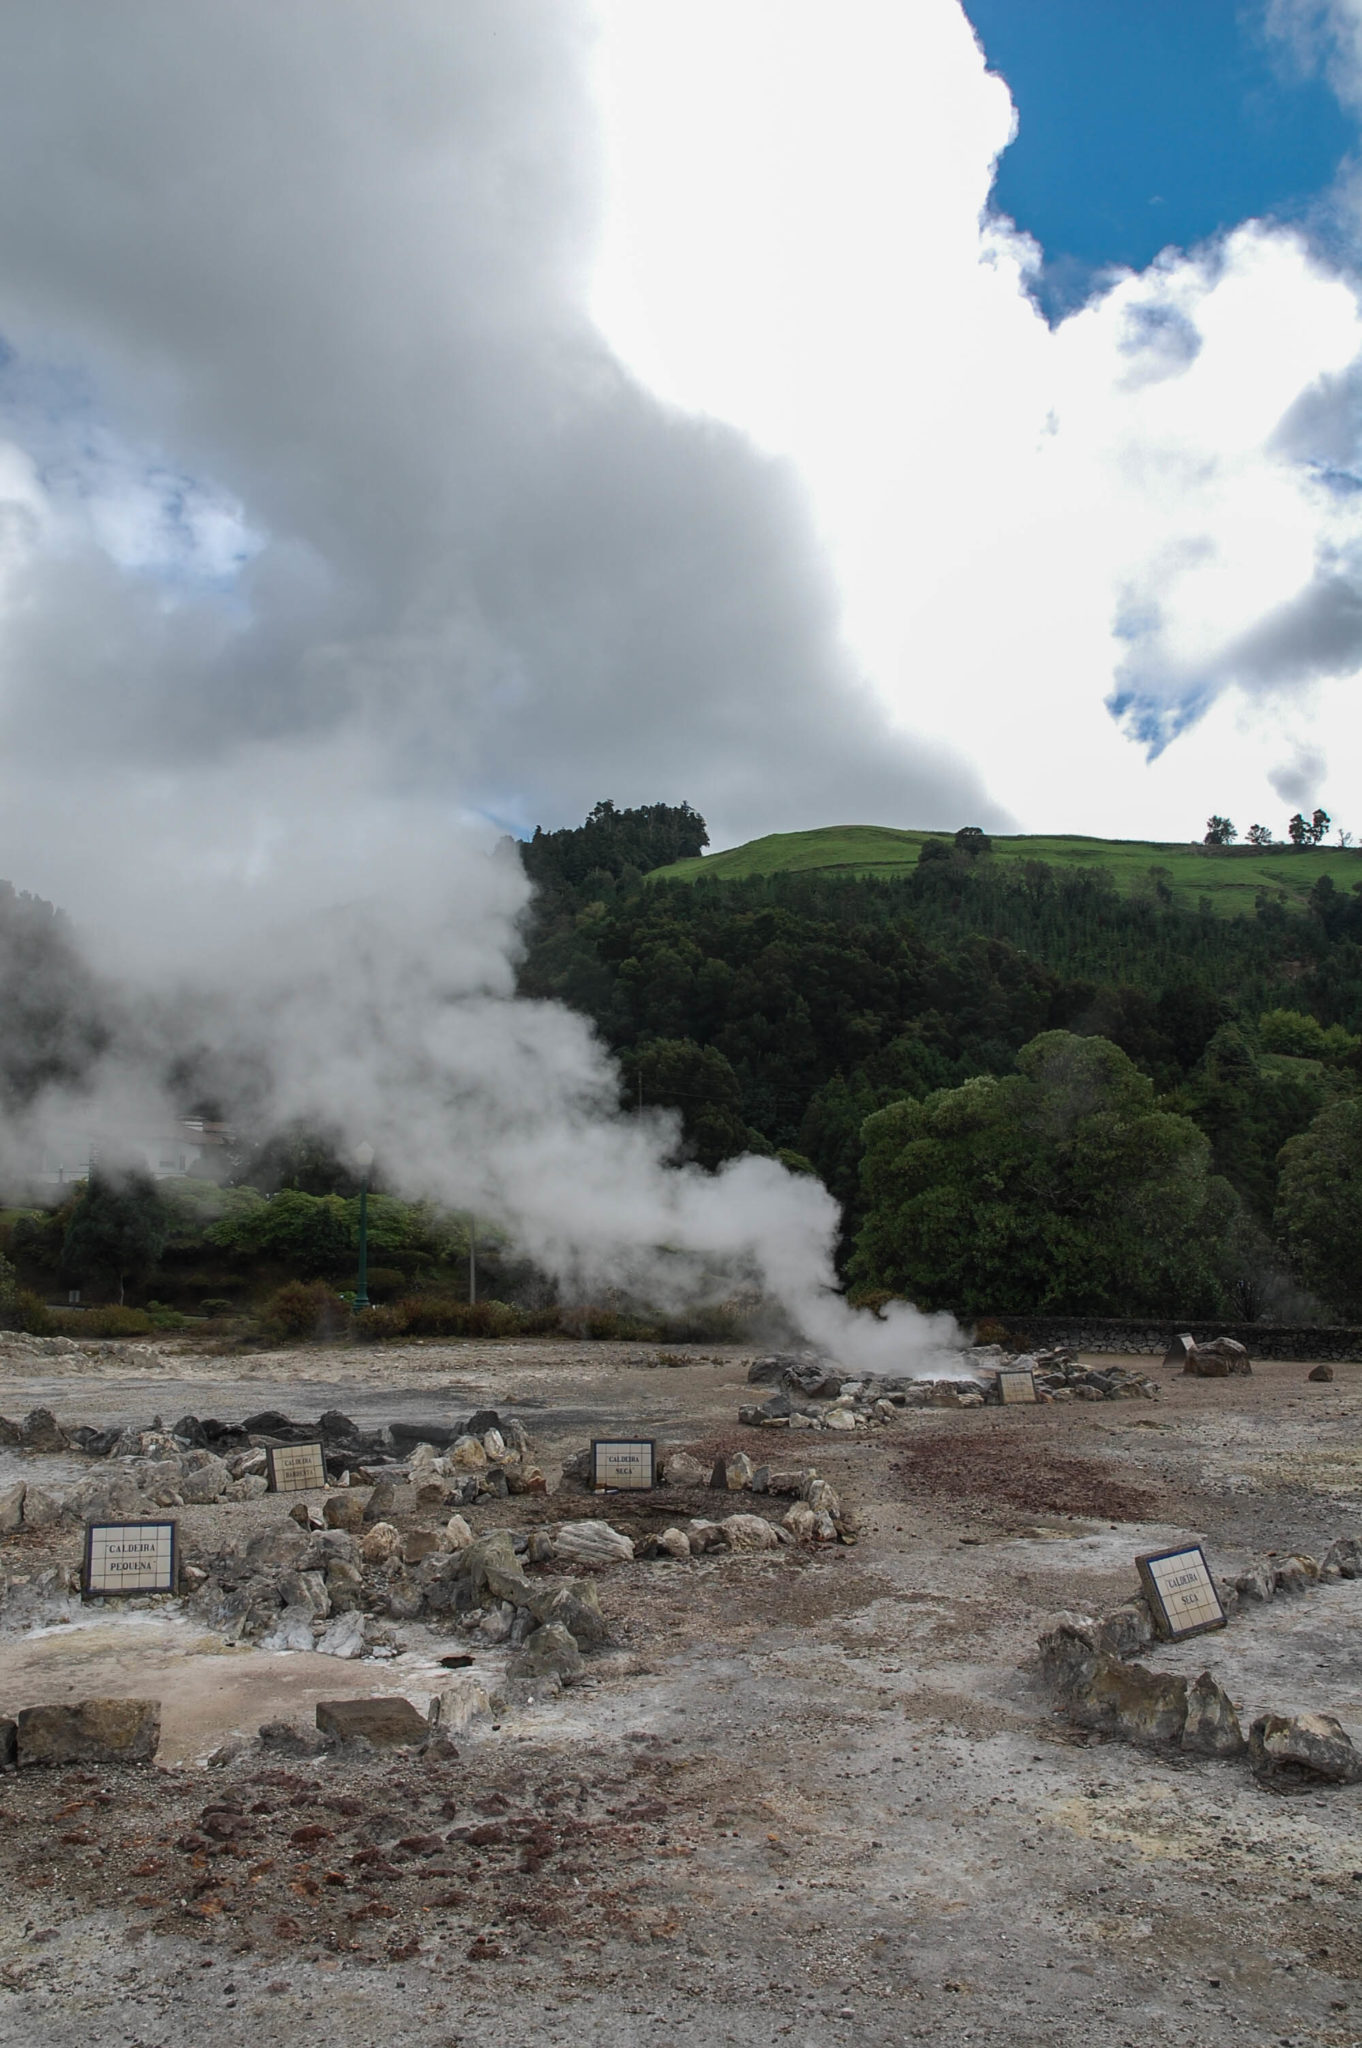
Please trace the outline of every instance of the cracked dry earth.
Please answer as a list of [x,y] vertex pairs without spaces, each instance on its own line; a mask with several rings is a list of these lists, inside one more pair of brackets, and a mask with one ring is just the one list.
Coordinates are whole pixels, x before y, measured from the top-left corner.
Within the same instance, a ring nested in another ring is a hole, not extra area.
[[[599,1578],[618,1648],[587,1684],[460,1740],[457,1757],[284,1758],[252,1748],[224,1767],[197,1760],[240,1714],[240,1691],[223,1690],[223,1727],[163,1745],[173,1765],[140,1771],[29,1771],[0,1781],[0,2043],[184,2048],[182,2044],[579,2043],[957,2042],[1152,2048],[1182,2043],[1362,2043],[1362,1786],[1289,1799],[1260,1790],[1244,1766],[1167,1759],[1074,1733],[1053,1712],[1028,1663],[1043,1618],[1060,1608],[1103,1609],[1134,1591],[1134,1553],[1193,1536],[1228,1574],[1266,1550],[1315,1549],[1362,1522],[1362,1367],[1339,1366],[1333,1386],[1306,1386],[1304,1366],[1263,1364],[1250,1381],[1164,1381],[1160,1402],[917,1412],[866,1439],[800,1438],[798,1447],[864,1516],[857,1548],[626,1566]],[[636,1348],[511,1344],[210,1360],[165,1354],[160,1376],[50,1369],[6,1386],[8,1413],[43,1402],[71,1422],[342,1405],[363,1424],[462,1412],[484,1398],[523,1416],[549,1466],[596,1429],[795,1456],[795,1441],[733,1427],[747,1358],[735,1351],[659,1370]],[[1249,1611],[1222,1634],[1162,1654],[1173,1669],[1212,1667],[1247,1714],[1272,1706],[1333,1710],[1362,1739],[1362,1582]],[[11,1679],[26,1645],[0,1644],[0,1703],[13,1711]],[[375,1690],[399,1690],[400,1672],[368,1665]],[[127,1663],[109,1690],[138,1691]],[[563,1514],[603,1510],[565,1494]],[[328,1695],[324,1677],[291,1703]]]

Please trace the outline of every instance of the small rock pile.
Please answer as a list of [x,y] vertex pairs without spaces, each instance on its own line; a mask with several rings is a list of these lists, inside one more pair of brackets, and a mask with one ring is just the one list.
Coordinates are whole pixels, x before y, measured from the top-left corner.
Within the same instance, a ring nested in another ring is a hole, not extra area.
[[[778,1526],[762,1516],[738,1515],[716,1524],[705,1518],[692,1519],[686,1529],[672,1528],[647,1541],[636,1553],[643,1559],[670,1556],[679,1559],[724,1547],[732,1550],[775,1549],[787,1541],[855,1544],[859,1530],[854,1512],[844,1506],[834,1488],[813,1468],[784,1470],[756,1463],[744,1451],[720,1457],[709,1467],[685,1451],[659,1450],[657,1465],[658,1485],[669,1488],[704,1488],[728,1494],[745,1491],[758,1495],[791,1498],[795,1503]],[[591,1452],[589,1446],[564,1462],[564,1480],[587,1484],[591,1470]],[[554,1538],[560,1556],[567,1530],[589,1525],[571,1523]]]
[[642,1547],[639,1556],[680,1561],[721,1548],[738,1553],[777,1549],[790,1544],[856,1543],[858,1533],[855,1517],[843,1505],[833,1486],[815,1472],[772,1472],[768,1467],[754,1467],[744,1453],[716,1463],[711,1484],[726,1491],[745,1490],[793,1498],[793,1503],[778,1525],[760,1514],[736,1513],[716,1522],[703,1517],[690,1519],[685,1528],[670,1527]]
[[[1066,1713],[1078,1726],[1148,1747],[1172,1747],[1191,1755],[1227,1759],[1246,1756],[1257,1779],[1272,1790],[1310,1790],[1323,1784],[1362,1782],[1362,1758],[1335,1717],[1326,1714],[1260,1715],[1245,1736],[1235,1706],[1208,1670],[1192,1681],[1130,1661],[1155,1643],[1157,1631],[1143,1592],[1105,1617],[1059,1615],[1039,1641],[1040,1670]],[[1321,1581],[1362,1578],[1362,1539],[1349,1536],[1337,1539],[1320,1561],[1300,1553],[1283,1560],[1267,1559],[1216,1590],[1228,1618],[1247,1600],[1261,1601],[1304,1590]]]
[[253,1641],[269,1651],[306,1650],[348,1659],[396,1654],[401,1645],[391,1623],[426,1621],[477,1628],[485,1642],[523,1647],[537,1630],[552,1626],[564,1629],[580,1650],[604,1644],[608,1631],[594,1582],[530,1579],[525,1568],[556,1554],[551,1538],[494,1530],[475,1537],[461,1515],[437,1535],[417,1528],[404,1535],[392,1522],[374,1521],[363,1535],[335,1525],[313,1532],[289,1517],[264,1528],[242,1546],[200,1556],[183,1570],[190,1608],[229,1642]]
[[982,1400],[989,1405],[1001,1403],[1002,1395],[998,1376],[1001,1371],[1031,1371],[1039,1402],[1079,1400],[1156,1399],[1160,1391],[1154,1379],[1113,1364],[1096,1368],[1083,1365],[1074,1350],[1061,1346],[1029,1353],[1010,1353],[997,1346],[978,1346],[965,1354],[982,1384]]
[[[1074,1350],[1062,1346],[1030,1353],[1010,1353],[998,1345],[973,1346],[960,1355],[964,1370],[906,1379],[850,1378],[831,1363],[778,1354],[755,1361],[748,1373],[749,1383],[778,1381],[784,1390],[760,1404],[740,1408],[739,1421],[748,1426],[849,1430],[893,1422],[905,1407],[970,1408],[1001,1404],[1000,1370],[1032,1371],[1039,1402],[1079,1400],[1155,1399],[1159,1391],[1156,1381],[1117,1365],[1094,1368],[1081,1365]],[[814,1400],[830,1405],[810,1407]]]
[[877,1383],[844,1382],[838,1394],[822,1409],[796,1400],[789,1393],[777,1392],[762,1403],[740,1406],[737,1419],[743,1426],[815,1430],[851,1431],[894,1422],[907,1399],[903,1385],[895,1383],[891,1392],[880,1392]]
[[268,1491],[268,1449],[304,1442],[322,1442],[327,1477],[344,1485],[391,1484],[411,1479],[418,1487],[439,1489],[424,1500],[465,1506],[511,1494],[546,1492],[546,1481],[523,1426],[490,1410],[478,1411],[463,1426],[397,1425],[383,1433],[366,1435],[345,1415],[331,1410],[310,1426],[269,1411],[233,1425],[186,1415],[167,1430],[158,1416],[147,1429],[62,1429],[47,1409],[36,1409],[18,1423],[0,1418],[0,1443],[38,1454],[82,1453],[101,1462],[97,1474],[64,1490],[20,1480],[0,1490],[0,1533],[73,1521],[135,1519],[160,1509],[257,1499]]

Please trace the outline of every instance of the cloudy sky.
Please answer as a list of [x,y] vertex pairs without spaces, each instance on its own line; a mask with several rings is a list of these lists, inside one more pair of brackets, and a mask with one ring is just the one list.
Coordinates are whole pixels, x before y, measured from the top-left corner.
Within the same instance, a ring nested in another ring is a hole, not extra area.
[[0,13],[0,872],[97,920],[127,904],[182,925],[185,899],[373,870],[415,844],[435,872],[458,835],[575,822],[596,799],[692,801],[723,842],[840,820],[1187,838],[1213,809],[1282,830],[1290,810],[1321,801],[1351,828],[1362,640],[1361,6],[1354,0],[1100,6],[1074,0],[764,0],[385,0],[12,0]]

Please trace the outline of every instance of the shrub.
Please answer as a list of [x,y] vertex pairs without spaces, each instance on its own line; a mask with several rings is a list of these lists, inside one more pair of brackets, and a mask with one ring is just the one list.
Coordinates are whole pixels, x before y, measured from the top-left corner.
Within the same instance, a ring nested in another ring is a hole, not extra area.
[[[589,1304],[584,1304],[560,1310],[559,1323],[564,1334],[575,1338],[596,1341],[656,1341],[662,1334],[660,1326],[652,1321],[620,1311]],[[683,1337],[673,1332],[672,1341],[688,1341]]]
[[236,1312],[232,1301],[224,1297],[208,1296],[200,1301],[200,1311],[205,1317],[216,1318],[230,1316]]
[[261,1314],[262,1330],[271,1341],[327,1340],[337,1338],[346,1327],[347,1306],[325,1282],[294,1280],[279,1288],[266,1302]]
[[993,1318],[984,1318],[975,1325],[972,1341],[977,1345],[989,1345],[996,1344],[1006,1348],[1011,1348],[1011,1336],[1005,1325]]
[[352,1317],[352,1332],[358,1342],[374,1343],[406,1334],[408,1329],[407,1317],[400,1306],[378,1305],[358,1313]]
[[386,1303],[402,1293],[410,1285],[407,1274],[397,1267],[376,1266],[368,1269],[366,1277],[366,1290],[372,1302]]
[[748,1335],[748,1318],[742,1311],[729,1303],[700,1304],[691,1309],[663,1317],[660,1326],[660,1336],[667,1343],[742,1343]]
[[55,1332],[55,1325],[52,1313],[37,1293],[32,1290],[19,1290],[16,1301],[16,1312],[20,1329],[30,1335],[49,1335]]
[[177,1330],[183,1328],[186,1322],[186,1317],[169,1304],[156,1300],[151,1300],[146,1303],[146,1312],[155,1328],[162,1330]]
[[[524,1334],[531,1323],[544,1327],[539,1317],[494,1299],[488,1299],[472,1304],[454,1299],[421,1295],[406,1297],[395,1306],[403,1315],[406,1329],[413,1335],[467,1337],[496,1337]],[[557,1318],[553,1315],[547,1327],[554,1328]]]
[[47,1312],[52,1333],[81,1338],[123,1339],[147,1336],[152,1333],[154,1326],[152,1318],[146,1311],[114,1303],[82,1310],[59,1310]]

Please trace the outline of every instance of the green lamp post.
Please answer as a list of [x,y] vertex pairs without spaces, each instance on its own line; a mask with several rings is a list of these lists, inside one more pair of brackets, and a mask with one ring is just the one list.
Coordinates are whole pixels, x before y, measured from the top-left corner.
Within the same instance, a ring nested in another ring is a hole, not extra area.
[[356,1148],[356,1158],[360,1171],[358,1231],[358,1274],[353,1306],[356,1313],[370,1306],[367,1291],[367,1203],[370,1172],[374,1158],[374,1148],[366,1142]]

